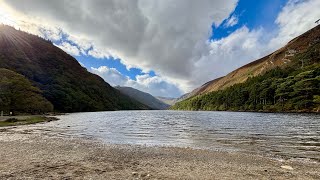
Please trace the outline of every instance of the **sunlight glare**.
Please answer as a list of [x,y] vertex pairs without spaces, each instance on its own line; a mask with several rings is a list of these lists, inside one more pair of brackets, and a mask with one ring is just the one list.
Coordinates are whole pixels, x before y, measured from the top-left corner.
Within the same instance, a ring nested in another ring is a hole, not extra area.
[[16,24],[16,23],[13,19],[11,15],[10,15],[8,10],[7,10],[6,6],[3,6],[1,0],[0,3],[0,24],[10,25],[11,26],[15,26]]

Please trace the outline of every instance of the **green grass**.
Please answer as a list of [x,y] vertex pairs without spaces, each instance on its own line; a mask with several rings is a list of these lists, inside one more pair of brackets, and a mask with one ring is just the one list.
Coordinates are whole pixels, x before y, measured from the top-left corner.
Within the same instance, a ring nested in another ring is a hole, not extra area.
[[49,122],[55,120],[57,120],[57,118],[51,117],[40,116],[36,116],[34,117],[30,117],[25,119],[21,119],[11,118],[4,121],[0,121],[0,127],[13,126],[21,125],[36,124],[34,123]]

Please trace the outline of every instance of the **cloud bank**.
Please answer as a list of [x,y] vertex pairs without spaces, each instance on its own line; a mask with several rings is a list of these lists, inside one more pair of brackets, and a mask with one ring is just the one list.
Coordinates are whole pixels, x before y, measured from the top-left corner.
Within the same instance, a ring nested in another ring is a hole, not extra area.
[[92,66],[89,70],[89,71],[100,76],[107,82],[114,86],[118,85],[122,86],[126,86],[135,88],[145,92],[147,92],[156,96],[162,96],[166,97],[169,95],[174,97],[178,97],[181,93],[180,91],[175,85],[168,83],[160,77],[159,76],[155,76],[151,77],[151,76],[147,74],[141,75],[137,75],[135,80],[130,79],[129,77],[125,76],[118,71],[117,69],[113,68],[109,68],[106,66],[102,66],[98,68],[93,68]]
[[[20,17],[27,16],[29,21],[33,20],[32,24],[38,24],[42,26],[47,26],[47,29],[53,29],[57,26],[65,32],[73,37],[83,37],[93,42],[93,48],[89,50],[88,54],[98,58],[108,57],[112,56],[120,59],[128,68],[137,67],[146,72],[153,70],[170,82],[175,82],[182,89],[186,91],[191,89],[195,86],[187,83],[192,77],[192,72],[194,69],[194,62],[198,60],[202,54],[207,53],[206,43],[211,34],[211,24],[218,25],[232,13],[238,1],[234,0],[203,0],[199,1],[187,0],[164,0],[160,1],[138,0],[114,0],[106,1],[102,0],[88,1],[84,0],[74,1],[61,0],[53,1],[31,0],[26,3],[21,3],[21,0],[4,0],[4,2],[15,10],[20,13]],[[77,53],[64,44],[60,47],[68,52]]]
[[[269,35],[263,28],[251,29],[243,26],[224,38],[212,41],[208,40],[212,33],[211,26],[218,26],[227,18],[227,26],[232,26],[238,23],[238,18],[231,16],[237,4],[237,0],[202,0],[198,1],[188,0],[163,0],[159,1],[145,0],[111,0],[107,1],[101,0],[90,1],[84,0],[73,1],[61,0],[53,1],[31,0],[24,4],[21,0],[0,0],[0,4],[10,7],[12,16],[19,20],[19,26],[30,32],[44,36],[50,39],[61,39],[63,34],[67,34],[67,41],[56,45],[74,56],[81,55],[92,56],[98,58],[112,57],[120,59],[128,68],[135,67],[142,69],[146,74],[139,76],[134,80],[124,76],[115,69],[103,67],[88,69],[103,77],[108,82],[115,85],[129,85],[156,95],[176,96],[181,92],[188,92],[205,82],[224,75],[238,67],[267,54],[280,47],[292,38],[315,26],[314,22],[316,18],[320,17],[320,1],[316,0],[301,1],[297,0],[290,0],[279,14],[275,22],[280,27]],[[151,70],[155,71],[158,76],[152,77],[147,73]]]

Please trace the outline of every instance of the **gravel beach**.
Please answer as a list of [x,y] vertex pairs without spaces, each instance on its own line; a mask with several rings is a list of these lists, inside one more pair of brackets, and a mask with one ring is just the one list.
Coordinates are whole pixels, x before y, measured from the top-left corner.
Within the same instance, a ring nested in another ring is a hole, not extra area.
[[162,147],[153,147],[126,145],[111,145],[84,138],[62,137],[36,133],[22,127],[0,128],[0,179],[305,179],[320,179],[320,164],[312,162],[303,162],[278,160],[270,158],[236,152],[223,152],[204,150],[199,150],[188,148]]

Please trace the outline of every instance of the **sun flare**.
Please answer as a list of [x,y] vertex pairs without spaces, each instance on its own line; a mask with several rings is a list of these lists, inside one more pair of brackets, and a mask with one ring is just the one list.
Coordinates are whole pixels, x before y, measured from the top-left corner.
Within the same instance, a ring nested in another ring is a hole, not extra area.
[[14,19],[10,14],[8,9],[0,0],[0,24],[10,25],[11,26],[15,26],[17,25],[15,20]]

